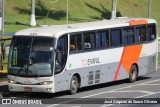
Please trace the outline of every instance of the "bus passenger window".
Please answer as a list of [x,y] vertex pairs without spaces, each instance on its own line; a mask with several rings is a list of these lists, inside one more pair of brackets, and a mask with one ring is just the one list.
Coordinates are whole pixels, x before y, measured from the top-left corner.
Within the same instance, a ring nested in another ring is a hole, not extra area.
[[77,42],[76,46],[78,51],[82,50],[82,34],[77,34],[76,37],[76,44]]
[[82,50],[82,35],[80,34],[73,34],[75,35],[70,35],[70,49],[71,53],[73,51],[78,51]]
[[92,32],[88,33],[84,33],[84,49],[94,49],[95,47],[96,41],[95,36],[95,32]]
[[144,26],[140,27],[137,27],[136,30],[136,43],[143,42],[147,41],[146,31],[146,27]]
[[146,34],[146,27],[144,25],[143,28],[142,26],[140,30],[141,32],[141,36],[140,34],[141,37],[140,38],[141,42],[147,41]]
[[97,39],[96,37],[97,42],[96,47],[97,49],[101,48],[105,48],[109,47],[109,32],[107,31],[98,31],[97,34]]
[[135,41],[134,32],[134,28],[126,28],[124,29],[123,30],[123,44],[125,45],[129,45],[134,43]]
[[70,51],[75,51],[76,50],[76,46],[75,35],[71,35],[70,38]]
[[151,41],[155,39],[156,37],[156,29],[155,25],[150,25],[147,27],[148,35],[148,41]]
[[117,29],[115,30],[111,30],[111,34],[110,32],[111,38],[111,46],[120,46],[122,44],[122,40],[121,29]]
[[135,35],[136,39],[136,43],[139,43],[140,41],[140,28],[136,28],[136,34]]

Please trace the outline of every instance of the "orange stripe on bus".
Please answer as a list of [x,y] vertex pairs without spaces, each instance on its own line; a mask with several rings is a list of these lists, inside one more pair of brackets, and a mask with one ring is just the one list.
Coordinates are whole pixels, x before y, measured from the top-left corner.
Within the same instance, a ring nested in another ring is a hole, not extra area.
[[125,48],[124,47],[122,54],[121,59],[118,65],[118,67],[115,74],[114,79],[115,81],[117,79],[120,69],[122,61],[122,57],[123,57],[125,52]]
[[142,48],[142,45],[133,45],[135,46],[130,46],[124,47],[123,52],[121,58],[121,59],[117,68],[114,78],[114,80],[118,80],[117,79],[120,69],[121,65],[122,65],[128,75],[130,72],[130,68],[132,64],[136,63],[137,64],[139,59]]
[[148,21],[146,20],[131,20],[129,23],[130,26],[137,25],[148,24]]

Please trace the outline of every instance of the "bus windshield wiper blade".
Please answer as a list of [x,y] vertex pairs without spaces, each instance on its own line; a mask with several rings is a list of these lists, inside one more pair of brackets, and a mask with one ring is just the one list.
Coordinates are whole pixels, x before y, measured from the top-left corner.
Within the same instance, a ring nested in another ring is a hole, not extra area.
[[[24,70],[26,72],[26,69],[25,67],[20,67],[20,68],[16,74],[17,75]],[[25,69],[24,69],[24,68],[25,68]]]

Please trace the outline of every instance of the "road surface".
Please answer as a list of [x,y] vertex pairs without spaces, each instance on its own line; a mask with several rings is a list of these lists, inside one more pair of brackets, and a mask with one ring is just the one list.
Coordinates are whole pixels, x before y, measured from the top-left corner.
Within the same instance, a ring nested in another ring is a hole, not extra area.
[[[42,101],[43,105],[34,105],[36,107],[129,107],[151,107],[149,106],[155,107],[159,107],[160,105],[160,104],[154,104],[157,102],[155,101],[160,102],[160,68],[158,68],[158,71],[139,78],[136,82],[132,83],[130,83],[125,80],[107,83],[99,85],[87,87],[80,89],[78,93],[74,95],[69,95],[67,91],[54,94],[44,94],[40,93],[34,94],[28,94],[20,93],[9,96],[4,96],[3,100],[4,99],[20,99],[25,100],[25,99],[29,100],[31,99],[35,100]],[[23,105],[6,105],[0,105],[2,107],[11,107],[9,106],[16,107],[20,107]],[[142,104],[128,104],[129,99],[133,102],[134,99],[134,103],[141,103],[142,101]],[[142,98],[153,98],[151,99],[140,99]],[[121,102],[122,104],[117,104],[120,103],[119,101],[125,101]],[[24,105],[22,106],[27,107],[28,107],[28,105]],[[124,104],[125,102],[127,99],[127,104]],[[151,103],[153,104],[151,106],[150,102]],[[6,89],[4,92],[6,93]],[[116,101],[118,102],[114,102],[114,100]],[[29,105],[32,106],[34,106],[33,105]]]

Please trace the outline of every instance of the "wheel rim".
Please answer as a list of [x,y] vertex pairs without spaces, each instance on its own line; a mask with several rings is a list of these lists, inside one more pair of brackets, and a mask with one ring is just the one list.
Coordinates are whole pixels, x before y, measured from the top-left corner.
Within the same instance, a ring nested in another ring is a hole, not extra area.
[[77,81],[76,80],[72,80],[72,81],[71,85],[72,83],[71,87],[72,85],[72,90],[75,91],[73,90],[77,90]]
[[137,70],[133,69],[132,68],[131,75],[132,80],[135,80],[136,76],[136,71]]

